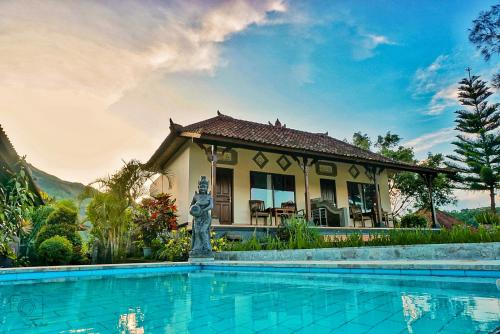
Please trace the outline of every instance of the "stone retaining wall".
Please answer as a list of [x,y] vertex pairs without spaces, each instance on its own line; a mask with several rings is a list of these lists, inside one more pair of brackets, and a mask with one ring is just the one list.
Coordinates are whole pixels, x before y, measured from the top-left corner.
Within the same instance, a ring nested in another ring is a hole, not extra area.
[[399,246],[361,247],[331,248],[315,249],[285,250],[243,251],[220,252],[215,254],[216,260],[242,261],[306,261],[311,260],[315,261],[336,260],[445,260],[500,260],[500,242],[493,243],[476,243],[454,244],[434,244]]

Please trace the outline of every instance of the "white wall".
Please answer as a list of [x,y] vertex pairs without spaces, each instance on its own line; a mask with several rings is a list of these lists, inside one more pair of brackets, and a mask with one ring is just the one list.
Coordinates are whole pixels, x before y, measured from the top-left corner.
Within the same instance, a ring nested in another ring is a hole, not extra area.
[[[265,152],[262,153],[270,160],[264,168],[260,169],[252,159],[257,151],[242,149],[235,149],[238,153],[238,161],[237,165],[229,165],[219,164],[218,166],[224,168],[233,169],[234,173],[233,189],[234,193],[233,204],[233,209],[234,223],[239,224],[248,224],[250,221],[249,203],[250,197],[250,171],[254,171],[293,175],[295,176],[296,194],[296,202],[299,209],[305,208],[305,190],[303,173],[297,162],[290,157],[288,157],[292,164],[285,172],[276,162],[281,155]],[[316,198],[321,196],[320,187],[320,179],[322,178],[335,180],[336,184],[338,207],[348,207],[347,186],[347,181],[366,183],[373,183],[365,174],[365,169],[361,166],[357,166],[360,172],[359,176],[355,179],[349,174],[348,170],[352,164],[340,163],[336,162],[337,168],[337,177],[320,176],[316,174],[314,166],[311,166],[309,177],[310,198]],[[206,157],[205,153],[196,144],[192,143],[189,146],[189,163],[184,162],[183,165],[189,167],[189,187],[188,195],[189,199],[197,188],[199,178],[203,175],[210,178],[210,164]],[[390,211],[390,202],[389,198],[387,172],[384,170],[377,178],[380,190],[382,208],[386,211]]]
[[190,156],[190,145],[189,143],[182,146],[178,151],[166,164],[164,168],[164,171],[171,175],[169,177],[161,176],[154,181],[150,189],[150,194],[153,195],[161,193],[166,193],[171,194],[176,200],[178,211],[178,221],[181,223],[187,222],[189,217],[190,191],[190,176],[189,172]]

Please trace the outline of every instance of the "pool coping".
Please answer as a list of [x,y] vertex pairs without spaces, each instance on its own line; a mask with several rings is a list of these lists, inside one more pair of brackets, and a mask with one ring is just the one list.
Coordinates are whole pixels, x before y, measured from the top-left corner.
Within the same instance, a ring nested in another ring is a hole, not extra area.
[[500,279],[500,260],[415,260],[411,261],[399,260],[369,261],[344,261],[223,261],[201,262],[167,262],[120,264],[85,265],[47,267],[5,268],[0,270],[0,282],[5,282],[33,280],[62,279],[90,276],[97,276],[102,277],[107,276],[133,274],[145,274],[201,271],[224,271],[233,272],[237,271],[254,272],[281,272],[306,273],[366,274],[424,276],[476,277],[495,278]]

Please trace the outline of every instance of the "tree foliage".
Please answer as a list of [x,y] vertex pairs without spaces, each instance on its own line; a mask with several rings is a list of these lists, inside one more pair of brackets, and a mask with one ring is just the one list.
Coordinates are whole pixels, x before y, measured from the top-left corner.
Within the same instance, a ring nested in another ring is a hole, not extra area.
[[[489,61],[491,57],[500,55],[500,3],[491,7],[490,10],[481,12],[478,18],[473,21],[473,25],[471,29],[469,29],[469,39],[480,51],[485,61]],[[495,73],[492,79],[492,85],[496,88],[500,88],[500,73]]]
[[466,109],[456,111],[456,129],[460,132],[456,140],[452,143],[455,147],[454,154],[447,156],[451,161],[447,162],[448,166],[456,169],[460,172],[455,179],[457,186],[467,190],[490,191],[490,209],[495,212],[495,190],[499,188],[500,180],[500,135],[499,131],[500,121],[500,112],[498,103],[489,104],[487,100],[492,94],[485,81],[479,79],[479,76],[473,76],[469,74],[468,78],[461,79],[459,89],[459,101]]
[[370,150],[371,144],[372,146],[371,140],[367,134],[363,134],[360,132],[355,132],[353,135],[352,140],[353,144],[358,147],[366,150]]
[[490,11],[484,11],[480,13],[478,18],[473,21],[473,27],[469,31],[469,39],[480,51],[486,61],[490,60],[491,56],[496,54],[500,54],[500,3],[491,7]]
[[[419,209],[423,208],[427,209],[430,208],[430,200],[427,186],[421,176],[415,173],[409,172],[398,172],[389,174],[389,192],[393,214],[401,215],[412,207]],[[375,152],[396,161],[415,164],[419,164],[426,167],[431,167],[435,168],[443,166],[444,158],[441,154],[433,154],[429,153],[427,159],[419,162],[415,157],[414,150],[410,147],[405,147],[400,144],[402,139],[399,135],[388,132],[384,135],[378,136],[374,146]],[[437,207],[449,204],[454,203],[455,199],[453,193],[453,189],[446,175],[440,173],[433,181],[433,198],[434,202]],[[358,146],[359,141],[355,141],[355,136],[353,136],[353,144]],[[371,142],[369,138],[363,142]],[[367,149],[373,149],[370,145]]]

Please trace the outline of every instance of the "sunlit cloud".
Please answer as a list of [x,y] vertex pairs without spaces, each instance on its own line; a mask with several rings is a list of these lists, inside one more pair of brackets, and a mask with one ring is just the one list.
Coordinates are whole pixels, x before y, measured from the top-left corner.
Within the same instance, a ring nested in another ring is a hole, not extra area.
[[453,128],[445,128],[438,131],[428,133],[418,137],[405,142],[403,145],[407,147],[412,147],[416,153],[426,152],[437,145],[451,142],[455,137],[457,133]]
[[29,152],[27,159],[38,167],[49,170],[62,178],[87,182],[119,166],[122,158],[143,157],[151,152],[153,136],[125,118],[116,109],[110,113],[109,106],[116,105],[127,92],[138,90],[153,77],[181,72],[211,75],[226,61],[221,57],[220,44],[252,25],[271,24],[268,14],[286,12],[286,5],[281,1],[184,2],[180,1],[158,2],[153,6],[148,2],[126,1],[107,2],[95,1],[77,2],[43,1],[20,1],[0,2],[0,5],[0,96],[0,107],[3,125],[20,152]]
[[449,55],[439,55],[431,64],[424,68],[418,68],[415,73],[413,80],[412,87],[412,93],[414,97],[424,94],[430,93],[435,91],[438,87],[440,80],[439,76],[441,76],[440,70],[441,70],[446,66],[445,62],[449,59]]

